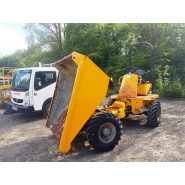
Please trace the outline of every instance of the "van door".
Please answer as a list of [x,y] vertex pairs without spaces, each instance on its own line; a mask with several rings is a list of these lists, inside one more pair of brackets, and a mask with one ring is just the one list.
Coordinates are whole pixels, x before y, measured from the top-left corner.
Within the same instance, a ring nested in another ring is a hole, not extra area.
[[[39,72],[35,72],[34,87],[34,95],[33,93],[34,107],[35,111],[39,111],[42,110],[43,103],[49,98],[51,98],[53,95],[55,86],[56,78],[56,71],[37,71]],[[36,80],[38,83],[38,79],[40,80],[39,84],[36,84]]]

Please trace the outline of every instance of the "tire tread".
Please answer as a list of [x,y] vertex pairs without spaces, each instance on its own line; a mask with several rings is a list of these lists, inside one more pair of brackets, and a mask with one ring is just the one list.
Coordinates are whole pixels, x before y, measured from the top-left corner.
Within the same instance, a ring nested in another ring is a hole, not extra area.
[[[90,145],[97,150],[101,152],[109,151],[113,149],[116,146],[114,145],[118,145],[118,141],[121,139],[122,131],[122,124],[120,120],[113,114],[105,111],[103,111],[98,113],[94,115],[93,115],[88,126],[87,131],[87,138],[89,142]],[[97,138],[96,134],[98,126],[103,120],[107,120],[105,119],[113,120],[117,122],[119,129],[119,134],[118,132],[114,139],[114,142],[109,145],[111,146],[106,146],[106,147],[102,145],[102,146],[98,143],[100,142],[96,142]]]

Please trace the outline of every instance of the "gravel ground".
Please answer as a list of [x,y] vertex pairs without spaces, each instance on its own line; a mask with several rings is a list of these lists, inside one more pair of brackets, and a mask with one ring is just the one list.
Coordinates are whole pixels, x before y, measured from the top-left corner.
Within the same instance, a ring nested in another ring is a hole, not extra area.
[[[117,162],[126,161],[139,161],[143,162],[148,161],[166,161],[170,162],[174,161],[176,162],[185,161],[185,112],[185,100],[180,100],[160,99],[162,108],[162,122],[160,126],[156,128],[152,128],[146,125],[146,116],[144,115],[136,116],[132,115],[122,120],[123,126],[123,134],[118,146],[112,151],[104,153],[99,153],[89,146],[84,133],[80,133],[75,139],[72,144],[72,149],[66,154],[58,153],[58,143],[52,134],[51,130],[45,127],[46,120],[42,115],[24,116],[18,113],[3,115],[2,114],[4,110],[0,108],[0,161],[18,161],[22,162],[41,161],[54,161],[52,162],[63,161],[73,162],[82,161],[97,161],[95,162],[104,161],[113,161]],[[108,98],[105,98],[102,105],[107,103]]]

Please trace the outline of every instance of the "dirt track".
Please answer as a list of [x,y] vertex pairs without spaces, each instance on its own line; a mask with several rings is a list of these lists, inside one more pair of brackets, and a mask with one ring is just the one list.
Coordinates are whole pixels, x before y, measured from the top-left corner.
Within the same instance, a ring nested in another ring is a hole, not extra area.
[[[123,134],[118,146],[112,151],[104,153],[99,153],[89,146],[83,133],[79,134],[72,143],[72,148],[69,153],[65,154],[58,153],[58,143],[49,129],[45,127],[45,120],[42,115],[28,116],[23,116],[17,113],[6,115],[2,115],[3,110],[0,108],[0,161],[119,161],[185,161],[185,110],[185,100],[169,100],[161,99],[162,111],[162,122],[160,127],[152,128],[146,125],[146,116],[143,115],[139,116],[130,116],[122,120],[123,126]],[[107,98],[102,102],[106,104],[108,99]]]

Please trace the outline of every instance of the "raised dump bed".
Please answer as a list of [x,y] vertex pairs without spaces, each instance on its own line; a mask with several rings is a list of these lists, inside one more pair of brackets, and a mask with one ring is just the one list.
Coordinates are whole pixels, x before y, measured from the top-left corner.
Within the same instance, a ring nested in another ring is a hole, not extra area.
[[109,84],[110,78],[96,65],[87,57],[83,55],[76,52],[74,52],[66,57],[54,64],[59,71],[59,73],[56,85],[56,87],[50,107],[46,124],[49,128],[50,127],[53,133],[60,144],[59,151],[64,153],[68,152],[71,146],[71,142],[93,114],[106,95]]

